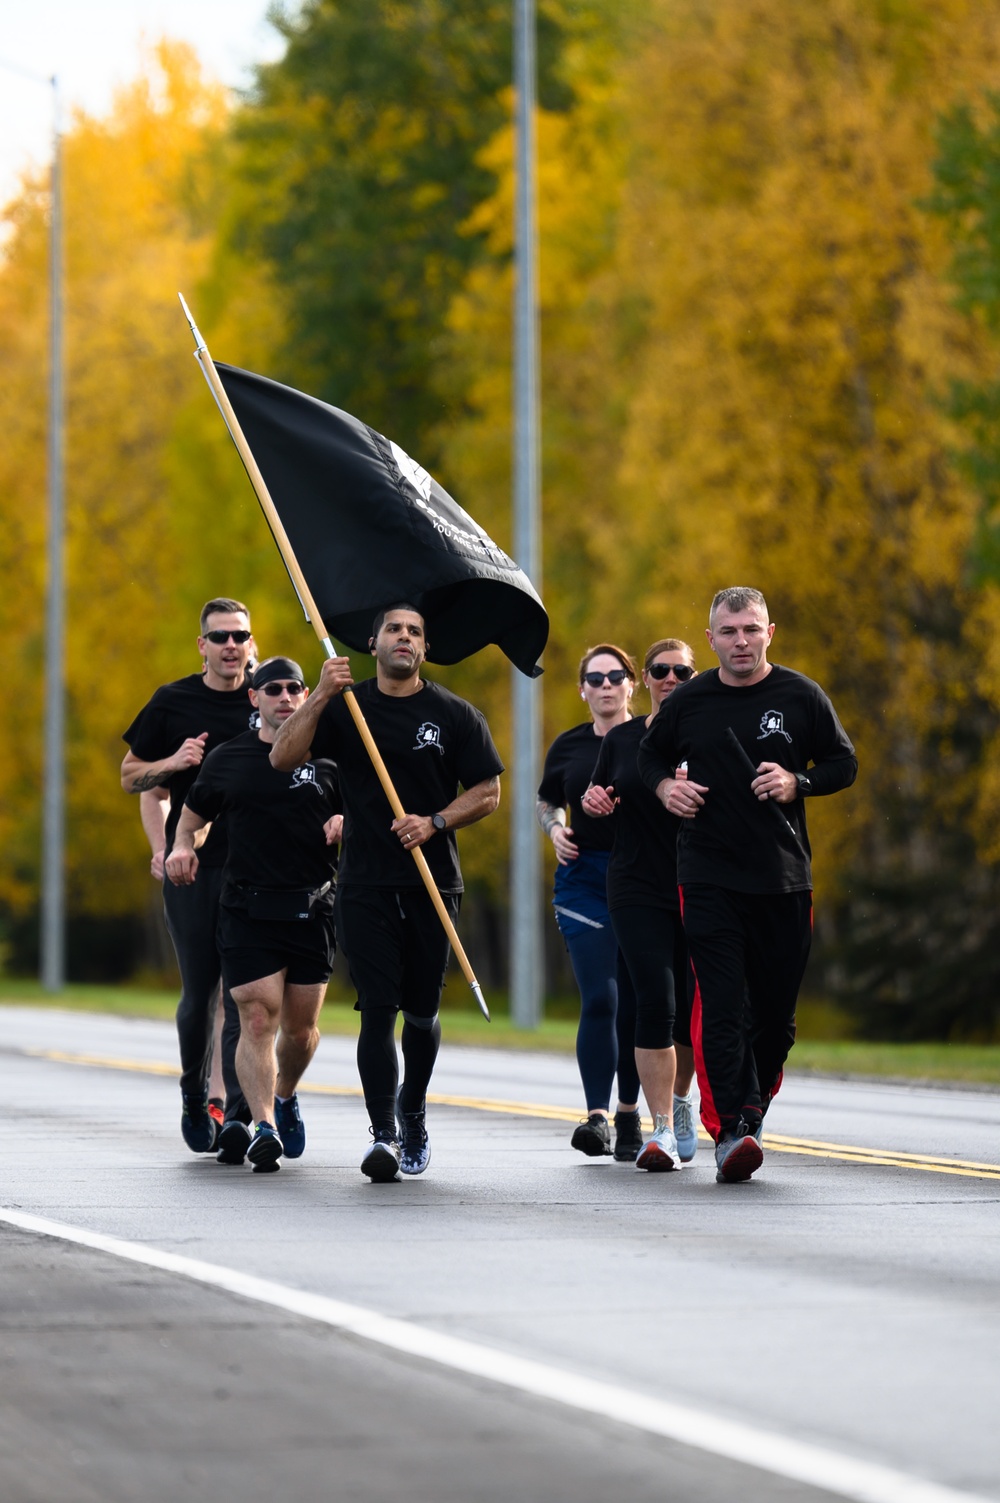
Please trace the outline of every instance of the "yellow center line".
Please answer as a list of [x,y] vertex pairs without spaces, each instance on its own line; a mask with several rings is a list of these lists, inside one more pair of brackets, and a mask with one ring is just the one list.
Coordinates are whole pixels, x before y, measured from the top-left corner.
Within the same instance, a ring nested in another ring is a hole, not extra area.
[[[764,1140],[768,1151],[868,1165],[907,1169],[989,1180],[1000,1180],[1000,1165],[916,1154],[902,1151],[861,1147],[768,1133]],[[573,1123],[580,1121],[580,1110],[526,1102],[442,1093],[428,1093],[427,1103],[497,1114]],[[180,1072],[177,1065],[55,1050],[23,1049],[24,1055],[56,1062],[177,1078]],[[300,1094],[362,1098],[362,1088],[308,1083],[299,1086]],[[701,1128],[698,1135],[705,1144],[711,1141]],[[645,1118],[644,1129],[651,1130],[652,1124]]]

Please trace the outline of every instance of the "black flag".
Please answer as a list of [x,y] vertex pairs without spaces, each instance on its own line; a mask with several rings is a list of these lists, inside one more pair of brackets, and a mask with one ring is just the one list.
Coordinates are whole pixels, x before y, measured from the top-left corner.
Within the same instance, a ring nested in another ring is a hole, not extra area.
[[296,390],[247,371],[216,362],[216,368],[326,626],[332,635],[356,650],[367,651],[375,612],[386,605],[409,601],[425,616],[429,660],[445,665],[457,662],[495,642],[520,671],[533,678],[542,671],[536,664],[548,637],[548,616],[529,579],[455,500],[398,446],[351,415]]

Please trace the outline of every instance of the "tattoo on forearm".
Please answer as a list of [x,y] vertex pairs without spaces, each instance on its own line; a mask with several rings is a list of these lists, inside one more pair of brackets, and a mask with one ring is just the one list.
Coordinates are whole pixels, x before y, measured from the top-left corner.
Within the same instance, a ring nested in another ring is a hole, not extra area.
[[564,811],[549,804],[540,798],[536,803],[536,818],[545,835],[550,838],[552,829],[555,825],[565,825]]
[[131,782],[131,792],[141,792],[150,790],[156,787],[164,785],[169,782],[170,774],[162,772],[158,773],[149,771],[136,777]]

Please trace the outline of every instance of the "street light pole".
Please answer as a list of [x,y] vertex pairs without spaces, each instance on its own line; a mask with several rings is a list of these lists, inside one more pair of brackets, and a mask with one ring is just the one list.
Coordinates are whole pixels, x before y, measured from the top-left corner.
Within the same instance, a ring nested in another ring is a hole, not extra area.
[[[514,57],[516,164],[513,444],[514,498],[514,556],[537,590],[541,592],[539,416],[539,383],[536,194],[535,167],[536,20],[534,0],[515,0]],[[541,918],[541,864],[534,810],[539,777],[540,685],[515,670],[512,675],[513,763],[510,913],[510,1013],[515,1026],[536,1029],[542,1015],[544,975]]]

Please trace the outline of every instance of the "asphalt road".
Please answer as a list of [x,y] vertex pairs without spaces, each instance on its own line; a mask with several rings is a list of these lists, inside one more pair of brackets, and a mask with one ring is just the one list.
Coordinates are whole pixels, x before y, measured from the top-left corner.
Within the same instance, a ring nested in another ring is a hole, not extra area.
[[[310,1143],[304,1158],[267,1177],[189,1154],[180,1140],[172,1029],[166,1025],[0,1007],[0,1054],[5,1150],[0,1160],[0,1498],[5,1503],[152,1502],[196,1492],[221,1502],[265,1500],[528,1500],[808,1500],[845,1496],[906,1503],[963,1495],[1000,1500],[1000,1444],[995,1417],[1000,1341],[1000,1095],[789,1078],[767,1122],[765,1168],[746,1186],[717,1186],[707,1144],[681,1173],[655,1176],[573,1154],[567,1143],[578,1100],[573,1062],[548,1056],[443,1049],[429,1118],[434,1158],[425,1177],[374,1187],[357,1172],[366,1134],[349,1040],[325,1039],[302,1096]],[[49,1235],[42,1223],[122,1241],[95,1247]],[[239,1293],[229,1270],[268,1282]],[[166,1269],[136,1261],[162,1253],[182,1260]]]

